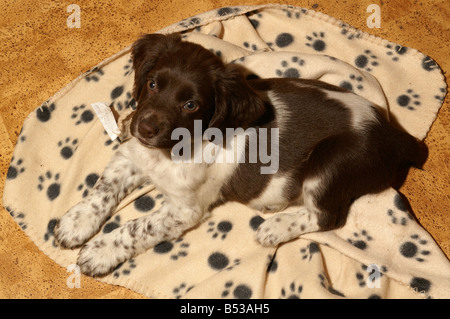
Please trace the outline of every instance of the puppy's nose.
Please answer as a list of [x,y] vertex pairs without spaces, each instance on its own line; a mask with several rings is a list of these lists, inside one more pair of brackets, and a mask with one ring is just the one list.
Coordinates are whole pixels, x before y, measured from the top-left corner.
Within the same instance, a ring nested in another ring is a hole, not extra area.
[[145,121],[141,121],[139,124],[138,130],[140,135],[144,138],[151,138],[157,135],[159,131],[159,128],[153,124],[148,121],[144,120]]

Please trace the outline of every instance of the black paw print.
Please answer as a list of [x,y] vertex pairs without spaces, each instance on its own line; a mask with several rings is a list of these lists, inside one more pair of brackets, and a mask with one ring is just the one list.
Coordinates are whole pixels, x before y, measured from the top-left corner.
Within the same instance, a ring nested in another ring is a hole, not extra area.
[[305,62],[304,60],[299,58],[300,57],[293,56],[295,57],[292,57],[290,62],[283,60],[281,63],[281,67],[284,69],[277,69],[276,71],[276,75],[280,77],[289,78],[300,78],[301,74],[298,68],[292,67],[292,62],[295,66],[295,64],[299,66],[303,66]]
[[43,122],[47,122],[51,117],[51,114],[56,108],[55,104],[53,103],[49,105],[46,103],[45,103],[39,107],[36,111],[36,115],[39,121]]
[[303,290],[303,286],[301,285],[296,286],[295,282],[292,282],[289,286],[289,288],[288,289],[282,288],[281,290],[281,294],[280,299],[300,299],[300,296]]
[[356,57],[355,62],[356,66],[369,72],[372,71],[372,67],[375,67],[379,65],[377,58],[370,50],[365,50],[364,53]]
[[14,218],[14,219],[21,228],[22,230],[26,230],[27,228],[27,224],[25,221],[25,214],[21,212],[16,212],[12,210],[12,209],[8,206],[4,208],[9,212],[10,216]]
[[212,236],[214,239],[219,237],[223,240],[225,239],[232,228],[232,223],[228,221],[223,221],[219,222],[216,226],[214,221],[210,221],[208,224],[209,227],[207,231],[209,233],[213,233]]
[[184,282],[178,286],[173,289],[173,292],[172,290],[175,299],[179,299],[182,297],[192,289],[196,286],[195,285],[189,286]]
[[102,77],[104,75],[104,71],[103,70],[98,68],[99,67],[94,67],[94,68],[86,72],[87,76],[86,74],[85,80],[88,82],[92,81],[94,82],[98,82],[101,76]]
[[107,138],[104,143],[104,146],[109,147],[111,146],[114,151],[118,149],[120,145],[120,142],[118,138],[111,140],[111,139],[105,129],[103,132],[103,135],[107,136]]
[[76,106],[72,108],[73,112],[71,116],[72,119],[76,120],[75,125],[78,125],[82,123],[88,123],[92,121],[94,119],[94,115],[92,111],[88,109],[86,109],[86,105],[82,104],[84,105]]
[[369,270],[369,266],[363,265],[361,267],[363,271],[363,273],[359,272],[356,273],[356,278],[358,282],[359,287],[365,287],[367,283],[367,281],[378,279],[382,277],[384,272],[385,273],[388,271],[386,266],[381,266],[381,268],[379,268],[375,265],[370,265],[372,266]]
[[325,37],[325,33],[323,32],[313,32],[311,36],[306,36],[306,39],[309,41],[305,43],[307,47],[308,46],[311,47],[316,51],[324,51],[326,48],[326,44],[323,40]]
[[217,56],[217,57],[221,58],[222,56],[222,52],[220,50],[216,50],[211,48],[211,49],[208,50]]
[[408,220],[413,220],[412,216],[406,212],[404,212],[398,213],[391,209],[388,209],[387,213],[391,218],[391,222],[394,224],[398,224],[404,226],[406,226],[408,222]]
[[360,92],[364,88],[362,84],[363,80],[362,76],[357,76],[353,74],[350,74],[349,76],[349,80],[345,80],[341,82],[339,86],[349,91],[355,92],[355,90],[359,90]]
[[72,140],[69,136],[65,140],[57,142],[59,143],[57,144],[60,149],[60,155],[63,157],[61,158],[67,159],[71,158],[77,147],[78,141],[77,139]]
[[16,161],[14,157],[12,157],[10,166],[9,167],[7,173],[6,178],[10,180],[13,179],[17,178],[19,175],[25,171],[25,169],[23,166],[23,160],[21,159],[17,159]]
[[[294,8],[290,9],[283,9],[281,10],[285,13],[288,18],[295,19],[299,19],[301,17],[301,13],[298,11],[293,11]],[[302,13],[306,13],[306,9],[301,8],[302,12]]]
[[387,43],[386,48],[389,49],[386,53],[387,55],[391,57],[393,61],[398,61],[400,56],[404,54],[409,50],[407,49],[409,48],[398,45],[393,46],[392,44],[388,44]]
[[440,92],[438,96],[438,94],[434,96],[434,98],[441,102],[443,102],[445,98],[447,91],[446,93],[446,88],[440,88],[439,90]]
[[105,233],[109,233],[116,229],[120,227],[121,218],[120,215],[115,215],[114,218],[107,220],[105,225],[103,227],[102,232]]
[[250,49],[254,51],[257,51],[258,49],[257,45],[255,44],[251,44],[248,42],[244,42],[243,45],[245,48]]
[[83,184],[78,185],[77,190],[78,191],[82,191],[82,197],[84,198],[88,196],[89,192],[89,190],[93,188],[99,177],[99,175],[95,173],[90,173],[92,174],[87,175]]
[[400,247],[400,252],[404,257],[409,258],[413,258],[417,261],[419,262],[423,262],[425,261],[425,257],[430,255],[431,253],[430,251],[425,249],[429,241],[421,239],[419,235],[415,234],[414,234],[410,236],[411,241],[407,241],[403,243]]
[[301,255],[302,253],[302,259],[304,260],[308,258],[309,256],[309,260],[310,262],[313,256],[313,255],[320,252],[319,246],[316,243],[312,242],[306,247],[301,249],[300,248]]
[[44,241],[46,241],[46,242],[52,238],[53,238],[52,245],[52,246],[56,248],[57,246],[57,245],[54,239],[54,229],[58,221],[58,219],[51,219],[48,224],[46,233],[44,235]]
[[341,32],[339,32],[349,40],[357,39],[361,37],[362,35],[362,31],[354,29],[354,28],[345,23],[341,23],[340,28],[341,26]]
[[421,102],[419,101],[420,95],[415,93],[412,89],[408,89],[405,94],[403,94],[397,97],[397,103],[399,106],[407,108],[409,110],[415,110],[415,107],[421,105]]
[[127,63],[124,67],[125,72],[124,75],[125,76],[127,76],[133,72],[133,67],[132,69],[133,64],[133,60],[130,58],[127,62]]
[[[130,92],[126,92],[125,97],[127,98],[123,101],[113,101],[111,107],[112,107],[119,112],[126,109],[130,109],[136,110],[136,102],[134,98],[132,97],[132,93]],[[119,92],[117,92],[121,94],[123,93]]]
[[368,234],[366,230],[362,230],[361,233],[353,233],[353,238],[350,238],[346,240],[354,246],[362,250],[365,250],[367,247],[367,242],[372,240],[373,238],[370,236]]
[[[260,20],[263,16],[263,14],[259,12],[255,11],[257,12],[250,12],[246,13],[246,15],[253,27],[256,29],[258,28],[260,24]],[[258,18],[260,19],[257,19]]]
[[135,260],[134,259],[130,259],[120,264],[114,269],[113,274],[114,278],[118,278],[123,275],[127,276],[128,275],[130,274],[132,270],[136,268]]
[[37,187],[39,191],[42,191],[45,187],[44,185],[47,183],[51,183],[47,188],[46,192],[48,200],[52,201],[58,197],[60,193],[61,186],[58,182],[58,181],[60,177],[59,173],[58,173],[54,175],[49,171],[48,171],[43,175],[39,176],[38,179],[39,183]]
[[[227,281],[224,286],[224,290],[221,295],[222,298],[232,297],[238,299],[250,299],[252,295],[252,291],[250,287],[244,284],[242,284],[235,286],[235,284],[231,281]],[[232,295],[230,295],[230,292],[232,292]]]
[[164,241],[154,247],[153,251],[156,253],[161,254],[167,254],[173,250],[177,251],[176,252],[170,255],[170,259],[175,260],[177,260],[182,257],[186,257],[188,254],[187,249],[189,248],[190,244],[183,242],[184,238],[180,238],[172,242],[168,241]]

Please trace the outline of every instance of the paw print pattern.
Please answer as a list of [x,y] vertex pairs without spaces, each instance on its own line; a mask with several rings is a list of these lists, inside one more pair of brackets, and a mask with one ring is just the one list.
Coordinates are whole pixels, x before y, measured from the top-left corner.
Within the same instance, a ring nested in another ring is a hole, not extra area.
[[362,230],[361,233],[353,233],[353,238],[348,238],[347,241],[357,248],[364,250],[366,249],[368,245],[367,242],[371,241],[373,238],[370,236],[369,235],[366,230]]
[[441,102],[443,102],[445,98],[446,94],[446,88],[440,88],[439,90],[439,94],[435,95],[434,98]]
[[167,254],[170,252],[174,251],[175,252],[170,255],[170,259],[174,260],[175,261],[182,257],[186,257],[188,254],[187,250],[191,244],[183,242],[185,238],[180,238],[172,242],[168,241],[164,241],[154,247],[153,251],[156,253],[161,254]]
[[304,9],[303,8],[300,10],[303,12],[301,13],[297,11],[293,11],[288,9],[282,9],[282,10],[286,15],[288,18],[295,19],[300,19],[302,13],[304,13],[308,12]]
[[115,215],[114,218],[107,220],[107,221],[103,227],[102,232],[105,233],[109,233],[116,229],[120,227],[121,218],[120,215]]
[[77,139],[72,140],[69,136],[65,140],[59,141],[57,145],[60,150],[60,154],[63,159],[70,159],[74,153],[77,147],[78,141]]
[[348,40],[352,40],[356,38],[356,39],[361,38],[362,34],[362,31],[354,29],[347,24],[345,23],[341,23],[340,28],[341,26],[341,35],[345,36]]
[[124,76],[126,76],[130,75],[133,71],[132,64],[133,66],[133,60],[130,58],[127,62],[127,64],[123,67],[125,71]]
[[231,270],[236,266],[240,265],[240,259],[234,259],[233,264],[229,267],[230,262],[229,257],[226,255],[220,252],[215,252],[211,254],[210,254],[207,261],[208,265],[214,270],[220,270],[218,271],[227,270]]
[[85,78],[86,81],[88,82],[92,81],[97,83],[104,74],[104,71],[101,69],[97,67],[94,67],[94,68],[86,72],[87,76]]
[[415,93],[412,89],[408,89],[405,93],[397,97],[397,104],[401,107],[403,107],[409,110],[415,110],[415,107],[420,106],[421,102],[419,101],[420,95]]
[[223,221],[219,222],[216,226],[214,221],[212,221],[208,223],[209,227],[207,231],[208,233],[212,233],[212,237],[213,239],[217,238],[221,238],[223,241],[227,236],[230,231],[231,231],[232,227],[233,226],[231,222],[227,221]]
[[90,173],[92,174],[87,175],[83,184],[80,184],[77,188],[78,191],[82,191],[82,197],[84,198],[88,196],[89,192],[89,190],[93,188],[99,177],[99,175],[95,173]]
[[184,282],[179,285],[180,286],[175,287],[172,291],[175,299],[179,299],[189,292],[189,291],[195,287],[195,285],[189,286]]
[[300,253],[302,254],[302,259],[304,260],[309,258],[309,260],[310,262],[314,254],[319,253],[320,251],[318,244],[311,242],[307,247],[300,249]]
[[414,234],[410,236],[411,241],[406,241],[400,246],[399,250],[402,255],[407,258],[413,258],[420,263],[425,261],[425,257],[430,255],[432,253],[428,250],[426,248],[428,241],[420,238],[420,235]]
[[136,268],[135,259],[130,259],[120,264],[114,269],[113,274],[114,278],[118,278],[123,275],[128,276],[126,275],[130,275],[131,271]]
[[409,220],[413,220],[412,216],[409,214],[405,212],[398,213],[392,210],[393,209],[388,209],[387,214],[391,217],[391,221],[393,224],[397,224],[402,226],[406,226],[407,225]]
[[300,78],[301,76],[300,72],[298,68],[292,66],[303,66],[305,62],[304,60],[299,58],[300,57],[293,56],[295,57],[292,57],[290,62],[283,60],[281,64],[282,69],[277,69],[275,74],[279,77],[288,78]]
[[49,105],[46,104],[48,103],[45,103],[39,107],[36,111],[36,115],[39,121],[44,122],[48,122],[46,121],[50,120],[52,112],[54,112],[56,108],[56,105],[53,103]]
[[87,123],[91,122],[94,118],[94,115],[92,111],[88,109],[86,109],[86,105],[82,104],[83,105],[72,107],[73,112],[71,118],[75,120],[75,125],[78,125],[82,123]]
[[325,38],[325,33],[323,32],[313,32],[312,35],[308,36],[306,36],[306,40],[309,41],[305,43],[306,45],[307,46],[312,48],[316,51],[318,51],[320,52],[325,50],[326,48],[326,44],[323,39]]
[[244,284],[240,284],[236,286],[235,285],[233,281],[227,281],[224,286],[224,289],[221,295],[222,298],[232,297],[238,299],[250,299],[253,293],[250,287]]
[[281,291],[281,295],[279,299],[300,299],[300,296],[303,290],[303,286],[301,285],[296,286],[295,282],[292,282],[289,286],[289,288],[288,289],[282,288]]
[[372,70],[372,67],[375,67],[379,65],[378,61],[377,60],[377,56],[373,54],[370,50],[365,50],[363,54],[359,55],[355,58],[355,65],[359,68],[363,69],[369,72],[373,71]]
[[[361,267],[363,271],[362,273],[358,271],[355,275],[358,282],[359,287],[364,288],[362,287],[366,287],[368,281],[375,279],[376,278],[370,278],[371,276],[374,277],[378,277],[380,278],[384,275],[382,274],[387,272],[387,268],[385,266],[381,266],[379,270],[378,267],[375,269],[369,269],[366,265],[362,265]],[[374,273],[377,272],[377,274]]]
[[14,219],[21,228],[22,230],[26,230],[27,228],[27,224],[25,221],[25,214],[21,212],[16,212],[12,210],[9,206],[6,206],[5,209],[9,212],[10,216],[14,218]]
[[52,245],[54,248],[58,247],[54,239],[54,229],[57,223],[58,219],[51,219],[48,224],[46,233],[44,235],[44,241],[46,241],[46,242],[53,238]]
[[119,112],[123,110],[128,109],[136,110],[136,102],[134,98],[132,97],[132,93],[130,92],[126,92],[126,99],[123,101],[113,101],[112,103],[112,107]]
[[114,151],[118,149],[120,145],[120,143],[119,138],[114,139],[116,140],[111,140],[111,139],[105,129],[103,132],[103,134],[106,138],[105,143],[104,141],[104,146],[107,147],[112,147],[113,152]]
[[251,49],[253,51],[258,51],[258,48],[256,44],[251,44],[248,42],[244,42],[243,45],[246,49]]
[[19,175],[25,171],[25,169],[23,166],[23,159],[17,159],[17,160],[13,157],[12,157],[10,166],[9,167],[7,172],[6,177],[8,180],[16,179]]
[[349,80],[345,80],[341,82],[339,86],[349,91],[355,92],[356,90],[360,91],[364,88],[362,84],[363,80],[364,79],[360,76],[357,76],[353,74],[350,74],[349,76]]
[[61,186],[59,182],[58,184],[58,181],[60,177],[59,173],[58,173],[54,175],[49,171],[48,171],[43,175],[39,176],[38,179],[39,183],[37,187],[39,191],[40,191],[44,190],[45,186],[45,184],[50,183],[51,183],[47,188],[46,192],[47,198],[51,201],[55,200],[59,195],[60,194]]
[[393,46],[392,44],[387,44],[386,47],[389,50],[385,53],[392,58],[392,61],[398,61],[400,56],[404,54],[409,50],[407,49],[409,48],[398,45]]

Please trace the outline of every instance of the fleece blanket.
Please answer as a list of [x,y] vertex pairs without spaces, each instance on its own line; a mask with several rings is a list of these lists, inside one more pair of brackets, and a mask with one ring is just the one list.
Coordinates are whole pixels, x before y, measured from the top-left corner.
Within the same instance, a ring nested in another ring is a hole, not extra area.
[[[215,209],[209,219],[177,240],[160,244],[145,253],[123,263],[101,281],[126,287],[152,298],[450,298],[450,263],[433,239],[414,219],[403,196],[392,188],[380,193],[361,197],[352,205],[346,226],[334,231],[310,234],[273,248],[260,246],[254,239],[255,230],[267,216],[238,203],[229,203]],[[392,123],[423,140],[435,118],[446,93],[446,87],[441,70],[431,58],[417,51],[365,33],[322,13],[290,6],[265,5],[261,6],[229,7],[207,12],[162,29],[161,33],[182,32],[185,40],[201,44],[227,62],[241,64],[258,77],[284,77],[318,79],[350,90],[381,106]],[[57,219],[90,192],[113,153],[121,143],[119,139],[111,140],[91,106],[94,102],[104,102],[124,117],[136,107],[131,95],[133,80],[129,46],[79,77],[26,117],[12,158],[5,185],[3,203],[14,219],[42,251],[59,264],[73,272],[78,250],[62,250],[55,245],[53,230]],[[129,220],[156,211],[161,205],[164,196],[150,183],[137,189],[123,201],[101,231],[108,232]]]

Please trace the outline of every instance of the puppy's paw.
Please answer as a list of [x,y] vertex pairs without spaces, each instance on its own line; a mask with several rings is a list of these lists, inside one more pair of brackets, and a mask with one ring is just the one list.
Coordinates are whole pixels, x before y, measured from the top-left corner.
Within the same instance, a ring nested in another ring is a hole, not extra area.
[[282,243],[290,240],[295,238],[299,236],[299,230],[296,224],[296,218],[293,214],[281,213],[267,219],[261,224],[257,230],[256,235],[256,240],[263,246],[276,246]]
[[81,202],[73,207],[65,214],[60,218],[56,225],[54,230],[56,242],[63,248],[75,248],[80,246],[93,236],[98,230],[95,220],[94,212],[92,212],[92,207],[83,202]]
[[115,235],[113,230],[113,232],[99,236],[93,240],[85,244],[80,251],[78,256],[77,263],[82,273],[94,277],[98,276],[99,277],[107,275],[113,271],[118,265],[132,257],[131,251],[126,248]]

